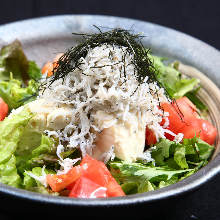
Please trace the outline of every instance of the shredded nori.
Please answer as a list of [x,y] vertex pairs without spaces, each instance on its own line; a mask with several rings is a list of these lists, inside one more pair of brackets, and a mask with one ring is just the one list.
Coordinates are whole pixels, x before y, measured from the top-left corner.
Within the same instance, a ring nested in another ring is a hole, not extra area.
[[[50,85],[55,81],[59,79],[64,79],[68,74],[76,69],[80,69],[80,64],[81,66],[80,59],[81,57],[85,58],[89,50],[96,47],[101,46],[104,44],[110,45],[112,46],[127,47],[126,53],[133,55],[132,62],[135,68],[135,74],[139,83],[142,84],[147,75],[148,77],[148,82],[157,82],[159,86],[160,86],[159,82],[157,81],[156,76],[154,72],[154,68],[152,63],[148,57],[149,50],[146,49],[141,42],[143,36],[136,34],[131,34],[129,31],[121,29],[114,29],[106,32],[102,32],[97,26],[99,33],[91,34],[86,34],[72,33],[75,35],[79,35],[83,37],[83,41],[76,46],[71,48],[61,56],[57,63],[59,64],[53,69],[53,75],[50,80]],[[123,74],[126,78],[125,66],[122,70]],[[96,68],[102,68],[100,67],[93,67]]]

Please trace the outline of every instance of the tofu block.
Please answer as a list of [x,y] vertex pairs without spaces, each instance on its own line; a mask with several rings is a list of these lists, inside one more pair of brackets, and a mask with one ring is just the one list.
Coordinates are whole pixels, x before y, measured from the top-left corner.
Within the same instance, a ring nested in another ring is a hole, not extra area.
[[[114,146],[114,150],[115,156],[125,161],[129,162],[133,162],[143,153],[145,144],[145,126],[138,121],[138,117],[136,115],[132,115],[129,119],[130,120],[123,123],[119,122],[108,128],[104,128],[101,132],[96,134],[95,146],[93,150],[93,157],[99,160],[103,160],[103,154],[109,151],[112,145]],[[110,123],[110,116],[106,114],[102,112],[102,116],[106,115],[106,117],[101,117],[100,111],[98,114],[98,123],[105,125],[105,123]],[[105,118],[109,119],[106,121],[103,119]]]
[[64,128],[70,123],[71,119],[72,112],[71,109],[65,106],[58,107],[52,103],[50,101],[49,103],[42,99],[38,99],[38,100],[32,102],[27,105],[30,109],[30,111],[36,114],[32,119],[31,118],[30,124],[34,130],[35,129],[39,131],[43,131],[48,129],[51,130],[59,130]]

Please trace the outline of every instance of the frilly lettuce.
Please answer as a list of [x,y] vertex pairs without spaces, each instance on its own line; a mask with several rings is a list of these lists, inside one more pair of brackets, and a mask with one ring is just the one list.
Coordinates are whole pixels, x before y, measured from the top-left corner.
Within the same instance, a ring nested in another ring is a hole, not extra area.
[[[44,135],[39,135],[41,136],[38,136],[40,143],[38,146],[31,146],[31,143],[29,144],[25,141],[20,143],[20,148],[23,149],[27,149],[24,151],[20,150],[16,152],[17,161],[17,165],[18,171],[22,174],[25,170],[29,170],[35,167],[43,166],[46,165],[54,169],[54,168],[58,168],[58,158],[56,154],[56,145],[53,139],[48,137]],[[29,138],[29,142],[32,142],[31,141]]]
[[[54,165],[57,164],[57,160],[56,149],[54,140],[46,136],[41,134],[37,134],[33,135],[27,137],[27,130],[31,134],[30,132],[35,132],[30,130],[28,123],[34,115],[30,112],[26,106],[24,106],[24,109],[17,113],[13,113],[3,121],[0,124],[0,130],[1,134],[0,139],[0,182],[6,184],[20,188],[23,187],[27,189],[31,188],[31,190],[43,193],[49,193],[39,182],[35,180],[31,177],[26,174],[25,170],[31,171],[35,175],[39,175],[42,173],[42,169],[40,166],[47,164],[49,168],[51,163],[54,170]],[[45,169],[45,173],[52,173],[52,171]],[[24,180],[22,181],[23,176]]]
[[173,98],[178,98],[182,97],[187,93],[193,90],[199,84],[199,80],[195,78],[182,78],[180,72],[173,67],[169,65],[168,66],[164,65],[163,60],[163,58],[155,56],[149,55],[155,69],[156,76],[158,80],[165,89],[172,99]]
[[19,142],[23,134],[25,127],[28,123],[31,118],[34,115],[25,108],[21,112],[17,114],[13,114],[6,118],[0,124],[0,164],[5,162],[8,161],[15,152],[17,148]]
[[49,191],[49,190],[42,185],[42,183],[35,179],[31,177],[28,173],[30,173],[34,175],[34,176],[38,176],[38,177],[42,176],[43,172],[45,172],[45,174],[54,174],[55,172],[51,170],[46,169],[41,167],[35,167],[30,171],[25,171],[24,173],[24,177],[22,185],[23,188],[28,190],[45,194],[56,194]]
[[3,80],[9,80],[10,76],[10,73],[13,73],[15,79],[19,79],[23,82],[25,82],[30,79],[34,79],[36,80],[40,78],[41,76],[41,71],[33,61],[28,61],[27,57],[25,55],[21,45],[20,41],[16,40],[13,42],[3,47],[0,51],[0,79]]
[[122,161],[118,161],[110,162],[109,164],[112,174],[121,185],[122,188],[126,194],[140,193],[150,191],[170,185],[175,183],[195,173],[198,169],[207,164],[208,160],[213,153],[214,147],[210,145],[195,136],[194,138],[190,139],[184,139],[182,143],[177,143],[166,139],[162,139],[155,146],[152,150],[152,158],[154,159],[154,163],[145,163],[141,161],[134,163],[129,163]]
[[149,165],[138,163],[129,163],[121,161],[119,162],[112,162],[109,164],[111,169],[112,174],[121,185],[123,190],[127,194],[139,193],[151,191],[161,187],[161,184],[165,185],[169,185],[178,181],[178,179],[188,172],[192,171],[192,169],[178,170],[173,169],[166,167],[155,167],[151,165]]
[[18,114],[16,114],[12,115],[0,123],[0,134],[1,132],[0,141],[0,182],[13,186],[18,187],[21,181],[20,177],[17,172],[16,161],[16,156],[15,158],[14,154],[16,151],[18,144],[18,143],[29,120],[31,119],[32,115],[30,112],[25,109]]
[[12,154],[10,159],[7,162],[3,163],[0,164],[0,182],[8,185],[16,187],[20,187],[21,185],[21,179],[17,172],[16,163],[16,159],[14,155]]
[[31,101],[35,99],[38,89],[38,85],[37,80],[39,80],[41,76],[41,72],[39,68],[34,61],[28,61],[28,60],[23,51],[21,43],[17,40],[16,40],[10,44],[3,47],[0,51],[0,95],[8,105],[10,110],[11,110],[25,104],[27,101]]
[[32,101],[36,98],[36,94],[38,89],[38,83],[37,85],[36,81],[32,80],[29,81],[27,87],[23,87],[22,84],[22,82],[20,80],[14,79],[12,74],[10,74],[10,78],[9,81],[0,81],[0,95],[8,105],[10,110],[15,109],[23,105],[28,102]]

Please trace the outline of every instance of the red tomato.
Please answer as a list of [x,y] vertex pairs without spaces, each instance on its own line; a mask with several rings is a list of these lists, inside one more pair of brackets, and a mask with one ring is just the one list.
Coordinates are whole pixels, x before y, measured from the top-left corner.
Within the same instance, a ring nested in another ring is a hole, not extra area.
[[107,187],[107,193],[108,197],[114,197],[125,196],[125,194],[121,187],[113,177],[112,176],[109,180]]
[[66,189],[71,190],[72,190],[72,189],[74,186],[76,182],[76,181],[72,183],[66,187]]
[[107,188],[101,186],[87,178],[82,176],[82,177],[77,180],[74,185],[69,195],[69,197],[84,198],[103,198],[107,197]]
[[80,165],[82,166],[83,170],[83,176],[91,180],[99,185],[104,186],[106,186],[108,182],[109,178],[109,174],[111,175],[110,173],[108,174],[105,173],[107,172],[103,168],[102,162],[98,161],[99,160],[94,159],[88,155],[86,155],[83,159]]
[[192,116],[198,117],[197,109],[195,105],[186,97],[184,97],[177,99],[178,100],[172,102],[173,107],[181,114],[183,118],[193,117]]
[[88,155],[86,155],[83,159],[80,165],[82,166],[83,172],[82,176],[87,178],[99,185],[107,188],[107,193],[108,197],[119,196],[123,196],[125,195],[123,191],[120,186],[112,176],[110,172],[104,163],[100,161],[98,161],[94,159]]
[[59,58],[64,54],[62,53],[58,53],[60,54],[57,54],[53,61],[54,62],[47,62],[43,67],[41,71],[42,71],[42,74],[46,74],[46,72],[48,77],[49,77],[53,75],[53,69],[57,67],[58,65],[57,60],[58,62]]
[[120,186],[113,177],[103,162],[94,159],[87,154],[83,159],[80,165],[72,168],[67,174],[59,175],[47,175],[47,182],[51,188],[54,192],[58,192],[66,188],[71,190],[70,197],[90,198],[93,197],[93,198],[104,197],[123,196],[125,195],[123,191]]
[[202,139],[211,145],[213,145],[215,141],[217,134],[217,129],[208,121],[201,119],[200,120],[201,126],[203,131],[204,139]]
[[42,74],[47,74],[48,78],[49,77],[53,75],[53,63],[51,62],[47,62],[43,67],[41,71],[42,71]]
[[156,137],[153,131],[147,127],[146,128],[146,143],[147,145],[156,144],[157,140],[156,141]]
[[195,135],[204,141],[211,145],[213,145],[217,134],[217,129],[209,122],[205,120],[201,119],[194,118],[196,119],[192,120],[190,125],[186,125],[181,132],[184,134],[184,138],[193,138]]
[[161,109],[165,110],[164,111],[169,113],[168,120],[169,118],[169,127],[168,125],[167,129],[170,130],[175,133],[178,133],[179,130],[184,127],[187,122],[186,118],[188,117],[183,117],[183,116],[178,109],[177,109],[170,103],[161,103]]
[[69,185],[75,181],[80,177],[82,173],[82,169],[81,166],[76,166],[72,168],[68,173],[60,175],[56,175],[48,174],[46,180],[47,178],[47,182],[51,188],[54,192],[58,192],[64,189]]
[[200,121],[200,119],[195,118],[191,120],[190,124],[186,125],[182,128],[180,132],[184,134],[184,138],[190,139],[191,138],[196,137],[194,136],[199,137],[203,140],[204,138],[204,134]]
[[3,119],[7,116],[8,112],[8,106],[1,97],[0,100],[0,121],[5,120]]
[[[180,132],[182,133],[182,129],[187,125],[190,125],[191,118],[194,118],[198,116],[195,105],[186,97],[181,97],[183,98],[178,99],[174,102],[170,103],[161,103],[161,107],[164,111],[169,113],[169,118],[168,116],[169,122],[169,126],[166,128],[176,134]],[[156,142],[156,138],[154,134],[150,129],[146,128],[146,142],[148,145],[157,143]],[[165,135],[169,140],[173,140],[175,137],[167,133]],[[161,123],[162,126],[165,122],[165,120],[163,119]]]
[[[169,117],[168,115],[169,122],[169,126],[166,128],[176,134],[178,133],[182,133],[184,134],[184,138],[193,138],[195,135],[210,144],[213,144],[215,140],[217,133],[217,131],[215,127],[211,125],[208,121],[198,118],[198,116],[196,108],[192,102],[188,99],[188,98],[185,97],[178,99],[177,98],[176,102],[168,103],[163,103],[162,102],[161,107],[165,112],[169,112]],[[166,134],[166,137],[171,140],[173,140],[173,136]],[[163,125],[164,121],[160,124]]]
[[111,174],[109,170],[108,170],[106,166],[103,162],[99,161],[100,165],[102,168],[105,174],[108,178],[107,186],[105,187],[107,187],[107,191],[108,197],[125,196],[125,193],[123,191],[121,187],[114,178]]

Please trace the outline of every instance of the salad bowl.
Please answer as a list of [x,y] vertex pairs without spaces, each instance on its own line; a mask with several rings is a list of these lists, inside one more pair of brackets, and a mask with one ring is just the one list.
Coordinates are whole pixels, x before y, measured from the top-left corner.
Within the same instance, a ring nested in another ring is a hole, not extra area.
[[[210,119],[219,132],[220,130],[220,91],[218,88],[220,85],[220,52],[199,40],[174,30],[151,23],[124,18],[105,16],[77,15],[65,15],[61,16],[55,16],[33,19],[11,23],[0,27],[0,47],[17,39],[21,41],[26,54],[31,60],[35,60],[40,67],[48,60],[51,60],[55,55],[76,44],[80,41],[80,37],[72,35],[72,33],[93,33],[97,31],[94,25],[108,30],[110,28],[121,28],[145,35],[143,41],[144,46],[151,48],[152,52],[157,55],[167,57],[173,60],[178,60],[187,65],[193,66],[198,69],[190,70],[190,75],[200,79],[202,88],[198,94],[201,99],[209,108],[209,115]],[[19,211],[28,210],[34,212],[38,206],[40,212],[47,212],[49,209],[56,213],[60,214],[60,208],[64,209],[73,210],[75,214],[95,215],[95,208],[109,214],[114,214],[112,210],[134,214],[134,210],[148,210],[153,213],[158,209],[158,206],[162,207],[169,202],[175,203],[176,199],[198,188],[220,172],[220,144],[218,135],[216,141],[216,148],[211,160],[207,165],[191,176],[177,183],[155,191],[123,197],[103,199],[77,199],[45,195],[14,188],[0,184],[0,201],[2,208],[8,209],[13,204]]]

